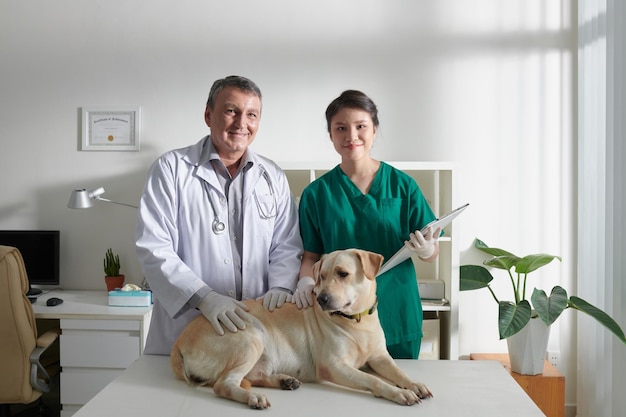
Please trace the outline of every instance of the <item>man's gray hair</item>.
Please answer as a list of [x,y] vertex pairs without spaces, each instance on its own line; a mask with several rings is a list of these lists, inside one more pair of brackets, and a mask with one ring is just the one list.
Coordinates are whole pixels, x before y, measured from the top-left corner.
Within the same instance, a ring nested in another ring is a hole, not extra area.
[[254,82],[247,78],[240,76],[231,75],[224,78],[216,80],[213,84],[210,91],[207,102],[207,106],[210,110],[214,108],[215,100],[216,95],[226,87],[234,87],[246,92],[251,93],[259,97],[259,100],[262,100],[262,95],[260,89]]

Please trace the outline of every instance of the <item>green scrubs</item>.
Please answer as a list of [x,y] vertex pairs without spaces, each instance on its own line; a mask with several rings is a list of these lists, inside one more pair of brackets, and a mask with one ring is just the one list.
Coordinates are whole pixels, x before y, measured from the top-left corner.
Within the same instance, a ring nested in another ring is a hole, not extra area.
[[[379,253],[388,259],[403,246],[410,233],[423,227],[436,218],[415,180],[403,172],[382,162],[367,195],[363,194],[338,166],[313,182],[302,192],[299,208],[301,233],[305,250],[319,254],[329,253],[338,249],[357,248]],[[417,359],[422,336],[422,307],[413,263],[410,259],[377,278],[378,312],[388,347],[393,356],[394,352],[413,352],[396,354],[405,358]]]

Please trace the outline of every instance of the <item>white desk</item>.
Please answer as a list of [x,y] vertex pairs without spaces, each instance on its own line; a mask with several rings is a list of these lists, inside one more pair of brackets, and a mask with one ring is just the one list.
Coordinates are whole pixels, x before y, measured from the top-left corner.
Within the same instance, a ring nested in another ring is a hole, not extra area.
[[252,410],[243,404],[217,397],[210,388],[193,388],[173,376],[167,356],[143,355],[132,365],[77,412],[74,417],[108,417],[113,416],[154,417],[243,416],[258,416],[269,412],[273,417],[368,416],[471,417],[500,417],[504,415],[513,415],[517,417],[539,417],[544,415],[498,361],[426,361],[398,360],[397,362],[412,378],[426,383],[435,396],[415,406],[402,406],[381,398],[329,384],[304,384],[296,391],[252,387],[266,394],[273,406],[267,411]]
[[[58,320],[61,331],[60,342],[60,358],[62,370],[60,377],[60,393],[62,408],[61,417],[69,417],[126,369],[131,364],[142,355],[151,317],[152,307],[122,307],[108,306],[108,296],[106,291],[67,291],[57,290],[42,295],[32,306],[37,320]],[[62,304],[52,307],[46,306],[46,300],[51,297],[57,297],[65,300]]]

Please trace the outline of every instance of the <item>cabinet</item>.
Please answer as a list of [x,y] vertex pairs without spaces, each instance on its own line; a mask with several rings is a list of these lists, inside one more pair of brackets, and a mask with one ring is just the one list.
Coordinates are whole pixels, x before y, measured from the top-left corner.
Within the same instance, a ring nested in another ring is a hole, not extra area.
[[469,355],[471,360],[488,360],[499,361],[528,395],[539,408],[544,412],[547,417],[563,417],[565,414],[565,378],[558,370],[547,361],[545,361],[542,374],[536,375],[524,375],[511,371],[508,354],[497,354],[473,353]]
[[[440,253],[437,260],[432,263],[424,263],[417,258],[413,260],[416,268],[416,278],[420,284],[431,282],[444,282],[445,303],[423,300],[424,320],[438,320],[439,332],[429,331],[429,334],[438,334],[439,340],[433,341],[432,346],[439,345],[438,354],[428,354],[429,358],[457,359],[459,355],[458,328],[459,257],[458,240],[455,236],[454,222],[445,228],[445,235],[439,239]],[[453,185],[454,181],[452,165],[446,162],[396,162],[384,161],[390,165],[403,171],[415,179],[437,217],[444,215],[460,205],[455,201]],[[337,162],[316,163],[278,162],[279,166],[285,171],[293,194],[297,202],[304,188],[311,182],[335,167]],[[425,336],[425,343],[431,343]]]
[[[60,401],[62,406],[61,417],[69,417],[120,374],[131,364],[142,355],[151,316],[151,307],[124,307],[108,306],[108,294],[103,291],[67,291],[55,290],[44,295],[32,306],[38,322],[46,321],[48,326],[51,320],[57,321],[61,330],[59,354],[62,371],[60,375]],[[61,298],[65,301],[56,307],[46,307],[45,300],[52,296]]]

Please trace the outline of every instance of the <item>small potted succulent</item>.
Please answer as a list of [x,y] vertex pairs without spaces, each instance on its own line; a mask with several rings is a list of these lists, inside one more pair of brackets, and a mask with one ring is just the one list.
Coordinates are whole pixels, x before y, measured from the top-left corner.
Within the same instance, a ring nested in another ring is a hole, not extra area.
[[105,281],[108,292],[122,287],[124,283],[125,277],[123,274],[120,274],[120,262],[119,255],[113,253],[112,249],[110,247],[106,252],[103,264],[104,268],[105,276]]

